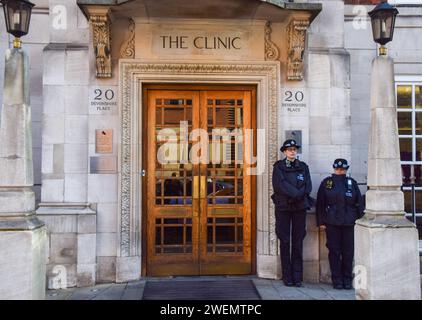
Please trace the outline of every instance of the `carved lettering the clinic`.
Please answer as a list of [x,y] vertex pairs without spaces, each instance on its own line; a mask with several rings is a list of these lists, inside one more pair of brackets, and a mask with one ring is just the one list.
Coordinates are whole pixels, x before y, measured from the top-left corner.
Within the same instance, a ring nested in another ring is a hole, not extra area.
[[197,36],[192,38],[188,36],[184,35],[177,36],[165,35],[160,36],[161,41],[162,49],[188,49],[191,47],[202,50],[238,50],[242,49],[240,44],[241,38],[236,36],[237,37],[224,37],[216,36],[212,37],[202,36]]

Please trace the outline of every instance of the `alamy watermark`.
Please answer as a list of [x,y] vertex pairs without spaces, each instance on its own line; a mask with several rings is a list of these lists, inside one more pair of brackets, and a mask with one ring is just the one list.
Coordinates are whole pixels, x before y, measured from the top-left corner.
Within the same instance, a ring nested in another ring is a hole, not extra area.
[[353,287],[357,290],[366,290],[368,285],[368,280],[367,269],[365,266],[361,265],[355,265],[353,270],[354,274]]
[[61,265],[55,265],[53,269],[52,270],[52,276],[48,278],[49,283],[48,285],[49,289],[65,289],[68,287],[67,284],[67,271],[65,266]]
[[52,20],[52,28],[56,30],[67,30],[67,11],[66,6],[62,5],[54,5],[51,10]]
[[362,5],[355,5],[357,6],[353,6],[353,13],[355,16],[352,23],[355,30],[365,30],[368,28],[369,20],[368,11],[367,7],[366,7]]
[[157,141],[159,145],[157,149],[157,161],[161,164],[221,164],[225,165],[234,164],[244,164],[246,168],[245,175],[260,175],[264,173],[265,169],[265,160],[266,154],[265,147],[259,147],[256,157],[254,155],[254,134],[256,131],[256,142],[257,146],[265,146],[266,137],[265,133],[265,129],[256,129],[258,130],[236,128],[231,130],[227,128],[216,128],[212,129],[211,136],[207,130],[201,128],[195,129],[189,132],[187,121],[180,121],[180,128],[166,128],[162,129],[157,132]]

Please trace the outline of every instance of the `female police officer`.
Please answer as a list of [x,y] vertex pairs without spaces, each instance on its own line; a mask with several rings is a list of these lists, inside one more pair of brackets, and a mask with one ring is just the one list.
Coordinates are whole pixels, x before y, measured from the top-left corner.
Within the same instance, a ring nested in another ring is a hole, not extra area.
[[[276,225],[276,233],[280,241],[280,255],[282,267],[284,285],[301,287],[303,275],[303,259],[302,254],[303,244],[303,240],[306,234],[306,210],[309,206],[308,198],[312,188],[311,180],[308,166],[303,162],[296,159],[297,149],[301,147],[294,140],[290,139],[284,142],[280,150],[284,153],[285,159],[277,161],[274,165],[273,172],[273,181],[272,179],[274,193],[272,198],[275,205]],[[291,228],[292,251],[290,256],[290,230]]]
[[318,226],[322,225],[326,225],[326,231],[327,241],[326,245],[329,250],[329,259],[332,281],[334,289],[352,289],[352,269],[354,250],[354,225],[356,220],[363,216],[363,210],[362,197],[356,181],[350,177],[346,177],[346,173],[349,167],[346,159],[336,159],[333,164],[334,172],[331,176],[326,178],[322,181],[318,191],[316,209]]

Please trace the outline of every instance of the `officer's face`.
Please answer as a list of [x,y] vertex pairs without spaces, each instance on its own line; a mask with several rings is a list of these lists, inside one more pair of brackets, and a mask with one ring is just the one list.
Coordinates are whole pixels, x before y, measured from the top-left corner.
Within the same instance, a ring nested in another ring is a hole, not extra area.
[[336,168],[335,170],[334,168],[334,173],[337,175],[342,175],[346,174],[347,170],[343,168]]
[[294,160],[296,158],[297,152],[297,148],[295,147],[289,147],[283,152],[285,156],[286,156],[288,160]]

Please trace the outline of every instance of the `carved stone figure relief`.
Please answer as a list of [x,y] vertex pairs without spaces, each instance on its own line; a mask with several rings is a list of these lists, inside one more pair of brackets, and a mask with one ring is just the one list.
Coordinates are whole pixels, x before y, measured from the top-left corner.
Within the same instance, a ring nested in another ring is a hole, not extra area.
[[306,32],[309,26],[309,20],[293,20],[289,25],[287,29],[288,35],[288,53],[287,74],[288,80],[303,80],[303,62],[304,54],[306,43]]
[[112,72],[110,42],[111,42],[110,33],[110,20],[107,14],[94,14],[90,16],[90,21],[92,25],[93,31],[93,43],[95,52],[96,60],[96,76],[99,78],[108,78],[112,77]]

